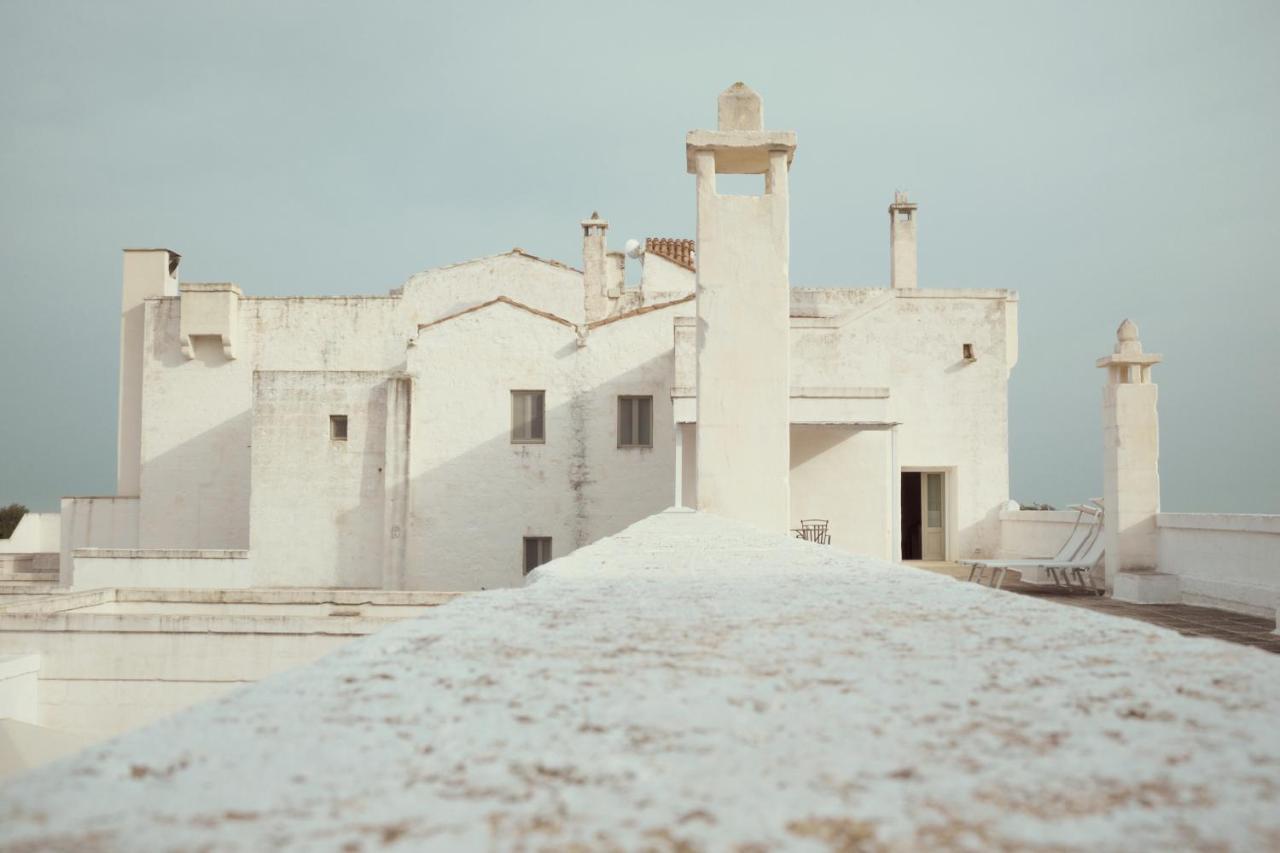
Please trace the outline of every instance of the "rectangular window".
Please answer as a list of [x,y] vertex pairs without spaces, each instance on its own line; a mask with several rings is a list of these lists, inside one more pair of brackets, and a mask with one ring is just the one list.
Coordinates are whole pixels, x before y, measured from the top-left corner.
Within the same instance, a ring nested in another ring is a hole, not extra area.
[[523,541],[524,545],[524,574],[527,574],[539,566],[551,560],[552,542],[551,537],[526,536]]
[[652,447],[652,396],[618,396],[618,447]]
[[346,441],[348,437],[348,417],[345,415],[330,415],[330,439],[336,441]]
[[545,443],[545,392],[541,390],[513,390],[511,394],[512,406],[512,426],[511,439],[512,443]]

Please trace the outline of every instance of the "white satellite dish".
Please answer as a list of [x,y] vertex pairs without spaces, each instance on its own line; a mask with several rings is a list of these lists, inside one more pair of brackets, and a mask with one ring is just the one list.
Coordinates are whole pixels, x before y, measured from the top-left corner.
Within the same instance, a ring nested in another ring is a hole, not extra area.
[[624,249],[627,256],[636,259],[642,258],[645,253],[644,249],[644,245],[641,241],[634,239],[630,239],[626,241]]

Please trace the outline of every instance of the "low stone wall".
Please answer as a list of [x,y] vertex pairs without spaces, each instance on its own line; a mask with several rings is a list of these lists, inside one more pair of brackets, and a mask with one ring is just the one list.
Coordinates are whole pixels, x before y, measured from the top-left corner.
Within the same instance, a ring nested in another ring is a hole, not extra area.
[[139,498],[104,496],[100,497],[63,497],[61,504],[60,563],[60,585],[72,586],[74,569],[71,552],[78,548],[136,548],[138,540]]
[[8,538],[0,538],[0,554],[30,554],[58,552],[60,548],[60,529],[61,521],[59,513],[36,513],[28,512],[19,521],[17,526]]
[[77,548],[72,553],[74,567],[71,589],[82,590],[110,587],[187,588],[198,589],[243,589],[252,586],[251,564],[248,550]]
[[1159,571],[1178,576],[1180,584],[1181,598],[1184,603],[1214,607],[1257,616],[1276,617],[1280,602],[1280,515],[1162,513],[1157,516]]
[[1078,516],[1078,512],[1073,510],[1056,511],[1006,510],[1000,512],[1001,544],[1000,557],[1024,559],[1055,556],[1069,536]]
[[270,590],[97,589],[0,605],[0,657],[22,655],[38,659],[38,702],[32,722],[58,731],[101,737],[117,734],[282,670],[313,661],[353,639],[452,599],[450,594],[420,592],[298,589]]

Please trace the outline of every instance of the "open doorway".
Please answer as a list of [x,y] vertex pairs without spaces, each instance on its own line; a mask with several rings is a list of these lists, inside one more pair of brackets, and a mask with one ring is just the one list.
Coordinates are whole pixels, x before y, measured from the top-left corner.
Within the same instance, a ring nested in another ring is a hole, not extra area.
[[900,493],[901,497],[901,554],[903,560],[942,561],[946,559],[945,523],[946,516],[945,471],[905,471],[901,473]]

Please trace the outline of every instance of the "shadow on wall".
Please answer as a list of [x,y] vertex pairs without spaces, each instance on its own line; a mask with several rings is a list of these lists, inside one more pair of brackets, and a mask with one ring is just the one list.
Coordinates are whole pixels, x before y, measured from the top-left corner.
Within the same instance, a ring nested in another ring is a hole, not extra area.
[[[207,378],[210,390],[207,406],[225,406],[233,413],[214,426],[203,430],[159,454],[148,457],[146,421],[143,425],[143,459],[139,516],[138,547],[242,549],[249,548],[250,448],[252,437],[251,393],[241,402],[234,397],[215,399],[214,393],[235,385],[218,374],[246,370],[245,365],[226,359],[217,338],[198,335],[193,341],[193,360],[188,360],[179,352],[176,340],[165,336],[154,341],[153,356],[165,370],[198,362],[200,367],[189,372],[192,383]],[[144,388],[144,413],[165,405],[154,386]],[[181,422],[183,410],[165,411],[165,417]]]
[[[467,447],[411,477],[409,533],[405,575],[406,587],[440,590],[510,587],[523,583],[524,537],[551,537],[554,559],[671,506],[674,496],[674,442],[670,393],[671,355],[665,355],[566,392],[548,388],[545,410],[545,444],[513,444],[509,420],[500,430],[476,440],[470,411],[446,405],[424,413],[422,407],[432,405],[415,386],[411,456],[424,444],[447,448],[441,437],[453,436]],[[618,395],[652,395],[652,447],[618,447]],[[503,411],[509,411],[511,390],[540,390],[535,382],[515,389],[473,374],[468,379],[496,396]]]

